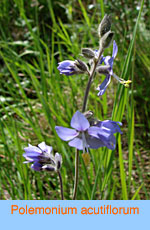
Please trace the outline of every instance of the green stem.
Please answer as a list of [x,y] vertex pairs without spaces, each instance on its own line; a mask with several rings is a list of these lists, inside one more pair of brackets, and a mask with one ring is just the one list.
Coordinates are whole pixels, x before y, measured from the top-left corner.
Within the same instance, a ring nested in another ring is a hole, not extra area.
[[64,200],[63,189],[62,177],[60,171],[59,170],[57,171],[59,178],[60,183],[61,195],[61,200]]

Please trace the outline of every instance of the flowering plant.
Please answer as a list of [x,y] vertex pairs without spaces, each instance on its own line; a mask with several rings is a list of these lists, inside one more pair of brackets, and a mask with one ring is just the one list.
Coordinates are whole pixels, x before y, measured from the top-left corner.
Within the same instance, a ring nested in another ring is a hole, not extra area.
[[[110,82],[112,76],[116,79],[127,88],[131,80],[125,81],[124,79],[120,78],[114,73],[113,68],[114,61],[118,51],[117,43],[113,39],[114,34],[111,30],[111,20],[109,16],[105,15],[99,26],[98,30],[99,40],[99,50],[94,50],[90,48],[82,48],[82,56],[88,60],[88,64],[79,59],[73,61],[71,60],[66,60],[58,63],[58,69],[60,73],[65,75],[71,77],[76,74],[88,74],[89,78],[87,84],[84,95],[82,108],[81,112],[77,110],[72,117],[70,124],[71,128],[59,126],[56,126],[55,128],[58,135],[63,141],[69,141],[68,145],[76,149],[75,174],[73,197],[72,199],[76,199],[77,193],[78,183],[79,161],[79,151],[82,151],[85,164],[89,158],[89,149],[97,149],[101,147],[106,147],[111,150],[114,150],[116,146],[116,139],[114,135],[116,133],[122,134],[120,127],[122,123],[118,121],[106,120],[102,121],[94,117],[94,113],[87,110],[87,103],[92,83],[94,81],[95,73],[105,75],[104,81],[98,86],[97,90],[99,91],[97,95],[102,96],[105,92]],[[52,153],[52,147],[45,144],[45,142],[41,142],[37,147],[30,145],[24,149],[25,151],[24,156],[27,160],[23,163],[32,163],[31,168],[36,171],[50,171],[57,172],[59,177],[60,182],[61,194],[61,199],[64,199],[63,190],[63,186],[62,179],[60,171],[62,164],[62,158],[60,154],[56,153],[55,156]],[[113,41],[113,49],[112,56],[103,56],[103,51],[111,45],[112,41]]]

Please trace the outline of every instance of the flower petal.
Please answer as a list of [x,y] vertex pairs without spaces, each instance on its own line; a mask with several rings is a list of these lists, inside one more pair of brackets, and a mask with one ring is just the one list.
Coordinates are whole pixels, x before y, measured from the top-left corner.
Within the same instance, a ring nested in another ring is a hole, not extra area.
[[107,65],[109,65],[111,67],[110,72],[111,76],[113,73],[113,69],[112,71],[113,68],[114,58],[109,56],[106,56],[104,60],[104,64]]
[[88,121],[85,117],[81,112],[77,111],[73,116],[71,122],[71,127],[72,127],[79,131],[83,131],[87,130],[90,126],[89,122]]
[[23,156],[26,160],[31,161],[39,161],[39,157],[41,154],[36,155],[31,153],[24,153]]
[[30,152],[32,153],[28,152],[30,153],[24,153],[23,155],[27,160],[27,158],[36,159],[43,154],[39,153],[34,153]]
[[102,83],[97,89],[99,90],[99,93],[96,95],[101,96],[105,93],[105,92],[111,80],[111,76],[109,75],[108,74]]
[[109,139],[110,140],[105,142],[106,147],[112,150],[114,150],[116,146],[116,139],[114,135],[111,135]]
[[86,139],[89,146],[89,148],[96,149],[100,147],[104,147],[104,146],[112,150],[114,150],[116,145],[116,141],[115,136],[111,134],[107,136],[103,135],[105,134],[101,132],[101,134],[99,134],[99,138],[94,137],[89,135]]
[[45,144],[45,142],[43,142],[39,144],[38,147],[43,151],[49,154],[51,153],[53,148],[52,147]]
[[34,161],[33,159],[28,157],[24,156],[24,153],[23,155],[26,159],[27,161],[22,162],[25,163],[30,163]]
[[113,50],[112,57],[115,58],[117,54],[118,50],[118,47],[114,39],[113,44]]
[[[94,137],[99,138],[98,134],[99,134],[101,130],[100,127],[95,126],[91,126],[88,130],[88,133],[89,135]],[[86,137],[88,136],[87,134]]]
[[92,128],[91,126],[88,130],[88,133],[89,135],[99,139],[106,145],[104,146],[107,146],[107,142],[109,143],[112,138],[113,138],[112,135],[113,137],[112,133],[113,134],[111,130],[107,128],[103,127],[92,126]]
[[106,142],[110,140],[111,134],[112,136],[111,130],[104,128],[100,128],[100,130],[98,134],[99,138],[104,142]]
[[69,145],[69,146],[77,148],[79,150],[83,150],[83,142],[81,138],[75,137],[77,138],[75,138],[68,143]]
[[42,165],[40,163],[36,162],[35,163],[31,165],[31,168],[36,171],[41,171],[42,169]]
[[108,129],[110,129],[113,134],[119,132],[121,135],[122,133],[122,132],[119,126],[120,125],[121,127],[122,123],[121,122],[117,122],[110,120],[104,120],[106,121],[101,121],[96,125],[99,127],[104,127]]
[[107,56],[103,58],[104,64],[106,65],[110,65],[110,61],[109,60],[113,57],[109,56]]
[[59,70],[61,71],[60,74],[63,74],[67,76],[70,76],[75,74],[75,71],[73,70]]
[[104,147],[105,145],[101,139],[96,138],[92,136],[88,136],[86,139],[87,141],[88,146],[89,144],[89,148],[94,149],[98,149],[100,147]]
[[58,153],[56,153],[55,156],[55,160],[61,162],[62,162],[62,156]]
[[58,126],[55,127],[55,128],[58,135],[62,140],[66,141],[70,140],[74,138],[79,134],[76,130],[64,127]]
[[60,169],[62,162],[62,156],[58,153],[56,153],[55,156],[55,160],[57,165],[57,169]]
[[65,69],[63,68],[73,67],[75,64],[75,62],[70,60],[66,60],[58,63],[59,64],[58,68],[62,68]]
[[74,61],[67,60],[63,61],[59,63],[58,62],[59,66],[57,68],[60,72],[60,74],[64,74],[68,76],[72,75],[78,72],[77,69],[76,64],[75,66],[75,61]]
[[24,148],[25,152],[27,153],[31,153],[37,155],[37,154],[41,154],[42,152],[39,148],[35,146],[29,145],[28,147]]

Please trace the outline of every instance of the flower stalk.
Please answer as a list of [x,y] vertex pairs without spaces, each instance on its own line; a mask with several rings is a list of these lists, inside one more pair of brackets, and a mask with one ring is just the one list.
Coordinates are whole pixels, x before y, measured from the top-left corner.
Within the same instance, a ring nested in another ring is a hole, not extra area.
[[[117,132],[121,132],[119,125],[122,124],[118,122],[114,122],[110,120],[101,121],[94,118],[90,120],[85,114],[88,101],[89,94],[94,77],[96,72],[100,74],[106,75],[106,78],[98,88],[99,91],[98,96],[100,96],[104,94],[113,74],[113,62],[118,50],[118,49],[114,40],[113,53],[112,57],[109,56],[103,57],[103,53],[105,49],[109,47],[112,41],[114,34],[111,30],[111,20],[109,15],[105,15],[105,16],[100,24],[98,29],[98,33],[100,38],[99,43],[99,50],[93,50],[89,48],[83,48],[81,55],[88,59],[89,59],[90,70],[86,63],[78,59],[74,61],[68,60],[59,63],[58,69],[60,72],[60,74],[64,74],[68,76],[76,74],[80,74],[88,73],[89,77],[85,91],[83,101],[82,109],[82,113],[78,111],[72,117],[70,125],[73,128],[69,128],[58,126],[55,127],[57,133],[60,138],[65,141],[69,141],[68,145],[76,148],[75,161],[75,168],[74,187],[72,200],[76,200],[78,185],[79,171],[79,150],[82,150],[84,154],[88,153],[89,148],[93,149],[97,149],[105,146],[109,149],[114,150],[116,145],[116,140],[113,134]],[[121,83],[126,86],[128,82],[119,79]],[[99,66],[104,62],[105,65]]]
[[[84,159],[85,163],[89,164],[89,149],[97,149],[101,147],[106,147],[109,149],[114,150],[116,146],[116,139],[114,135],[116,132],[122,133],[120,127],[122,123],[117,121],[107,120],[102,121],[95,117],[94,116],[92,111],[86,111],[90,89],[96,72],[100,74],[104,74],[105,78],[103,82],[98,86],[97,90],[99,91],[98,96],[102,96],[105,92],[111,80],[111,75],[127,88],[131,80],[126,81],[120,78],[115,74],[113,72],[113,63],[115,58],[117,54],[118,49],[117,45],[115,41],[113,43],[113,52],[111,57],[109,56],[104,57],[103,54],[104,50],[109,47],[112,41],[114,34],[111,30],[111,20],[109,15],[105,15],[105,16],[100,24],[98,29],[99,41],[99,50],[94,50],[90,48],[83,48],[81,56],[85,58],[89,59],[88,64],[85,62],[79,59],[73,61],[71,60],[66,60],[58,63],[58,70],[61,72],[59,73],[67,76],[71,76],[77,74],[81,74],[88,73],[88,79],[87,84],[84,95],[82,108],[82,112],[76,111],[72,117],[70,124],[71,128],[59,126],[55,126],[55,129],[58,135],[63,141],[67,141],[69,146],[76,148],[75,159],[75,167],[74,186],[72,199],[75,200],[77,195],[78,186],[79,178],[79,150],[82,150],[82,156]],[[26,151],[23,155],[26,160],[24,163],[32,163],[31,168],[36,171],[43,171],[56,172],[58,175],[60,187],[60,195],[62,200],[64,200],[64,196],[62,176],[60,171],[62,163],[62,156],[56,152],[55,155],[52,152],[52,147],[45,144],[45,141],[37,145],[39,146],[34,146],[30,145],[24,149]],[[105,63],[102,65],[100,64]]]
[[90,73],[90,75],[87,85],[84,96],[83,104],[82,109],[82,113],[84,113],[86,109],[87,102],[89,93],[91,87],[92,81],[94,77],[95,71],[96,73],[96,68],[100,60],[101,56],[104,51],[104,49],[100,46],[98,58],[96,59],[95,59],[93,67]]
[[77,191],[78,182],[79,172],[79,151],[80,150],[76,149],[75,162],[75,178],[74,185],[73,198],[71,199],[75,200],[76,199]]
[[[84,96],[83,104],[82,109],[82,113],[84,113],[85,112],[88,99],[89,93],[92,83],[92,81],[94,77],[96,70],[96,68],[100,60],[101,56],[104,51],[105,50],[101,47],[100,46],[98,58],[96,59],[95,59],[93,67],[90,73],[90,75],[86,88]],[[75,162],[75,176],[74,185],[73,200],[77,199],[76,198],[77,190],[78,183],[79,171],[79,151],[80,150],[76,149]]]
[[61,195],[61,200],[64,200],[63,185],[62,178],[60,171],[58,169],[57,173],[59,178],[60,185]]

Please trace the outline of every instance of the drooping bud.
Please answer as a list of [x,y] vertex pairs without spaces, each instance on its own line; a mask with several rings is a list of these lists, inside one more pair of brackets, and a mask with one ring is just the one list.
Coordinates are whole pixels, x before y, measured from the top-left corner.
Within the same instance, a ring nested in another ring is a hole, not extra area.
[[111,27],[111,20],[110,16],[106,14],[102,20],[99,26],[98,31],[99,36],[101,37],[109,31],[110,31]]
[[109,31],[108,32],[104,34],[104,35],[100,40],[100,47],[102,47],[104,49],[109,47],[113,39],[114,33],[115,32]]
[[88,67],[86,63],[78,59],[78,60],[75,61],[75,64],[77,67],[81,72],[85,72],[88,71]]
[[100,74],[109,74],[110,70],[110,66],[106,65],[107,66],[99,66],[96,68],[96,72],[98,72]]
[[82,48],[82,53],[85,58],[91,59],[95,57],[95,53],[92,49],[88,48]]

